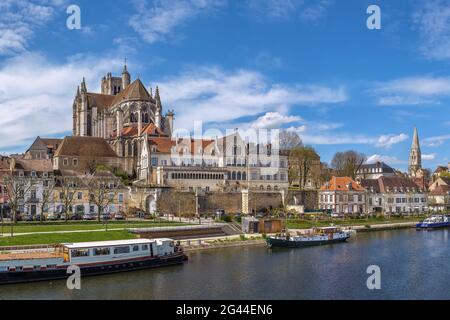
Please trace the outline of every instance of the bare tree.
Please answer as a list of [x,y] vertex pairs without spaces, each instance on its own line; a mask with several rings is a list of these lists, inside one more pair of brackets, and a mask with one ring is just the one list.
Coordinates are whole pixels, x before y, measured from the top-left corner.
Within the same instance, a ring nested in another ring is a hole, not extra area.
[[316,180],[318,180],[320,176],[320,157],[312,147],[295,147],[290,151],[289,156],[289,179],[290,183],[294,183],[298,184],[299,188],[302,189],[305,187],[308,178],[315,180],[315,185],[319,184]]
[[331,166],[335,171],[337,175],[342,176],[347,176],[355,179],[358,171],[366,160],[366,156],[362,153],[352,150],[344,152],[337,152],[334,156],[331,162]]
[[24,205],[25,203],[25,196],[33,185],[35,184],[35,180],[30,176],[20,176],[16,174],[12,171],[8,172],[10,173],[4,175],[3,179],[4,181],[4,185],[8,198],[8,204],[12,212],[13,222],[16,223],[17,221],[17,214],[19,206]]
[[104,212],[105,208],[109,207],[114,201],[117,195],[120,188],[120,180],[116,177],[109,171],[98,170],[86,176],[84,180],[86,184],[89,191],[89,197],[90,203],[94,204],[97,208],[97,218],[100,223],[101,220],[101,216]]
[[55,184],[53,179],[43,180],[42,196],[41,198],[40,209],[41,207],[40,222],[44,221],[43,220],[43,215],[46,208],[49,204],[53,202],[53,195]]
[[292,150],[292,149],[301,147],[303,144],[301,139],[298,134],[292,131],[282,130],[281,129],[279,136],[279,146],[280,150]]
[[79,189],[79,185],[80,181],[76,176],[66,175],[60,175],[55,178],[55,184],[56,188],[59,192],[59,197],[63,204],[63,208],[65,220],[66,223],[68,220],[69,209],[71,208],[74,199],[74,195]]

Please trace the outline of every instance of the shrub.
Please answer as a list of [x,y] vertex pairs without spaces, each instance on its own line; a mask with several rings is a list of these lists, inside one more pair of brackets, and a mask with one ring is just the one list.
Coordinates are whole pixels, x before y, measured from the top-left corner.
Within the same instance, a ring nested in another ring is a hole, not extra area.
[[246,239],[245,235],[240,235],[240,240],[245,241]]
[[232,218],[230,216],[226,215],[227,216],[222,216],[222,218],[221,219],[226,222],[231,222],[232,220]]

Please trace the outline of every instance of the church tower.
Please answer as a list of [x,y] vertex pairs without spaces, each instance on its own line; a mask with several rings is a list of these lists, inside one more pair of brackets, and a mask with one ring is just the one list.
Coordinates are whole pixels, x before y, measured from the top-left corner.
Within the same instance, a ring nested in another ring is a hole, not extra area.
[[414,128],[414,131],[412,144],[410,153],[409,162],[408,172],[411,177],[416,177],[421,174],[420,173],[422,168],[421,159],[421,153],[418,134],[417,128]]
[[127,66],[125,62],[122,73],[122,90],[125,90],[128,85],[130,85],[130,75],[127,69]]

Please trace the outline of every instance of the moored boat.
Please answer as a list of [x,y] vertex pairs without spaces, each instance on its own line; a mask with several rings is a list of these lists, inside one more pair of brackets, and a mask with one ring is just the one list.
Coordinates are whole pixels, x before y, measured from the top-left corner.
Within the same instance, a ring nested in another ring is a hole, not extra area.
[[342,229],[338,227],[323,227],[321,228],[315,228],[312,233],[308,234],[299,234],[292,236],[287,233],[283,235],[275,236],[271,236],[267,238],[267,245],[270,247],[295,248],[329,244],[335,243],[344,242],[350,237],[350,232]]
[[427,218],[421,222],[417,224],[416,223],[416,228],[419,229],[430,229],[448,227],[450,226],[450,217],[447,215],[434,215],[432,216]]
[[56,246],[52,249],[43,251],[17,250],[7,253],[0,254],[0,284],[16,283],[60,279],[68,278],[67,268],[72,265],[80,267],[81,277],[111,273],[144,269],[178,264],[182,264],[187,258],[180,246],[175,244],[174,240],[165,238],[159,239],[140,239],[109,241],[73,243],[64,243]]

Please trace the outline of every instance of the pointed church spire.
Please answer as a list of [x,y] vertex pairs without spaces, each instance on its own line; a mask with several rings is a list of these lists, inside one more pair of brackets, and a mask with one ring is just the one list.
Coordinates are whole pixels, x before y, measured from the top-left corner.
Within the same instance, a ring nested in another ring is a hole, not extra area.
[[414,131],[412,145],[412,149],[419,149],[420,151],[420,146],[418,134],[417,128],[415,126]]
[[419,140],[418,131],[416,127],[415,126],[414,130],[412,143],[410,152],[408,172],[411,177],[419,177],[421,174],[422,170],[421,157],[421,153]]
[[154,97],[157,103],[157,106],[161,107],[161,103],[159,91],[159,87],[157,86],[156,85],[155,93],[155,97]]
[[81,93],[86,93],[87,91],[85,79],[85,78],[84,76],[81,84]]

